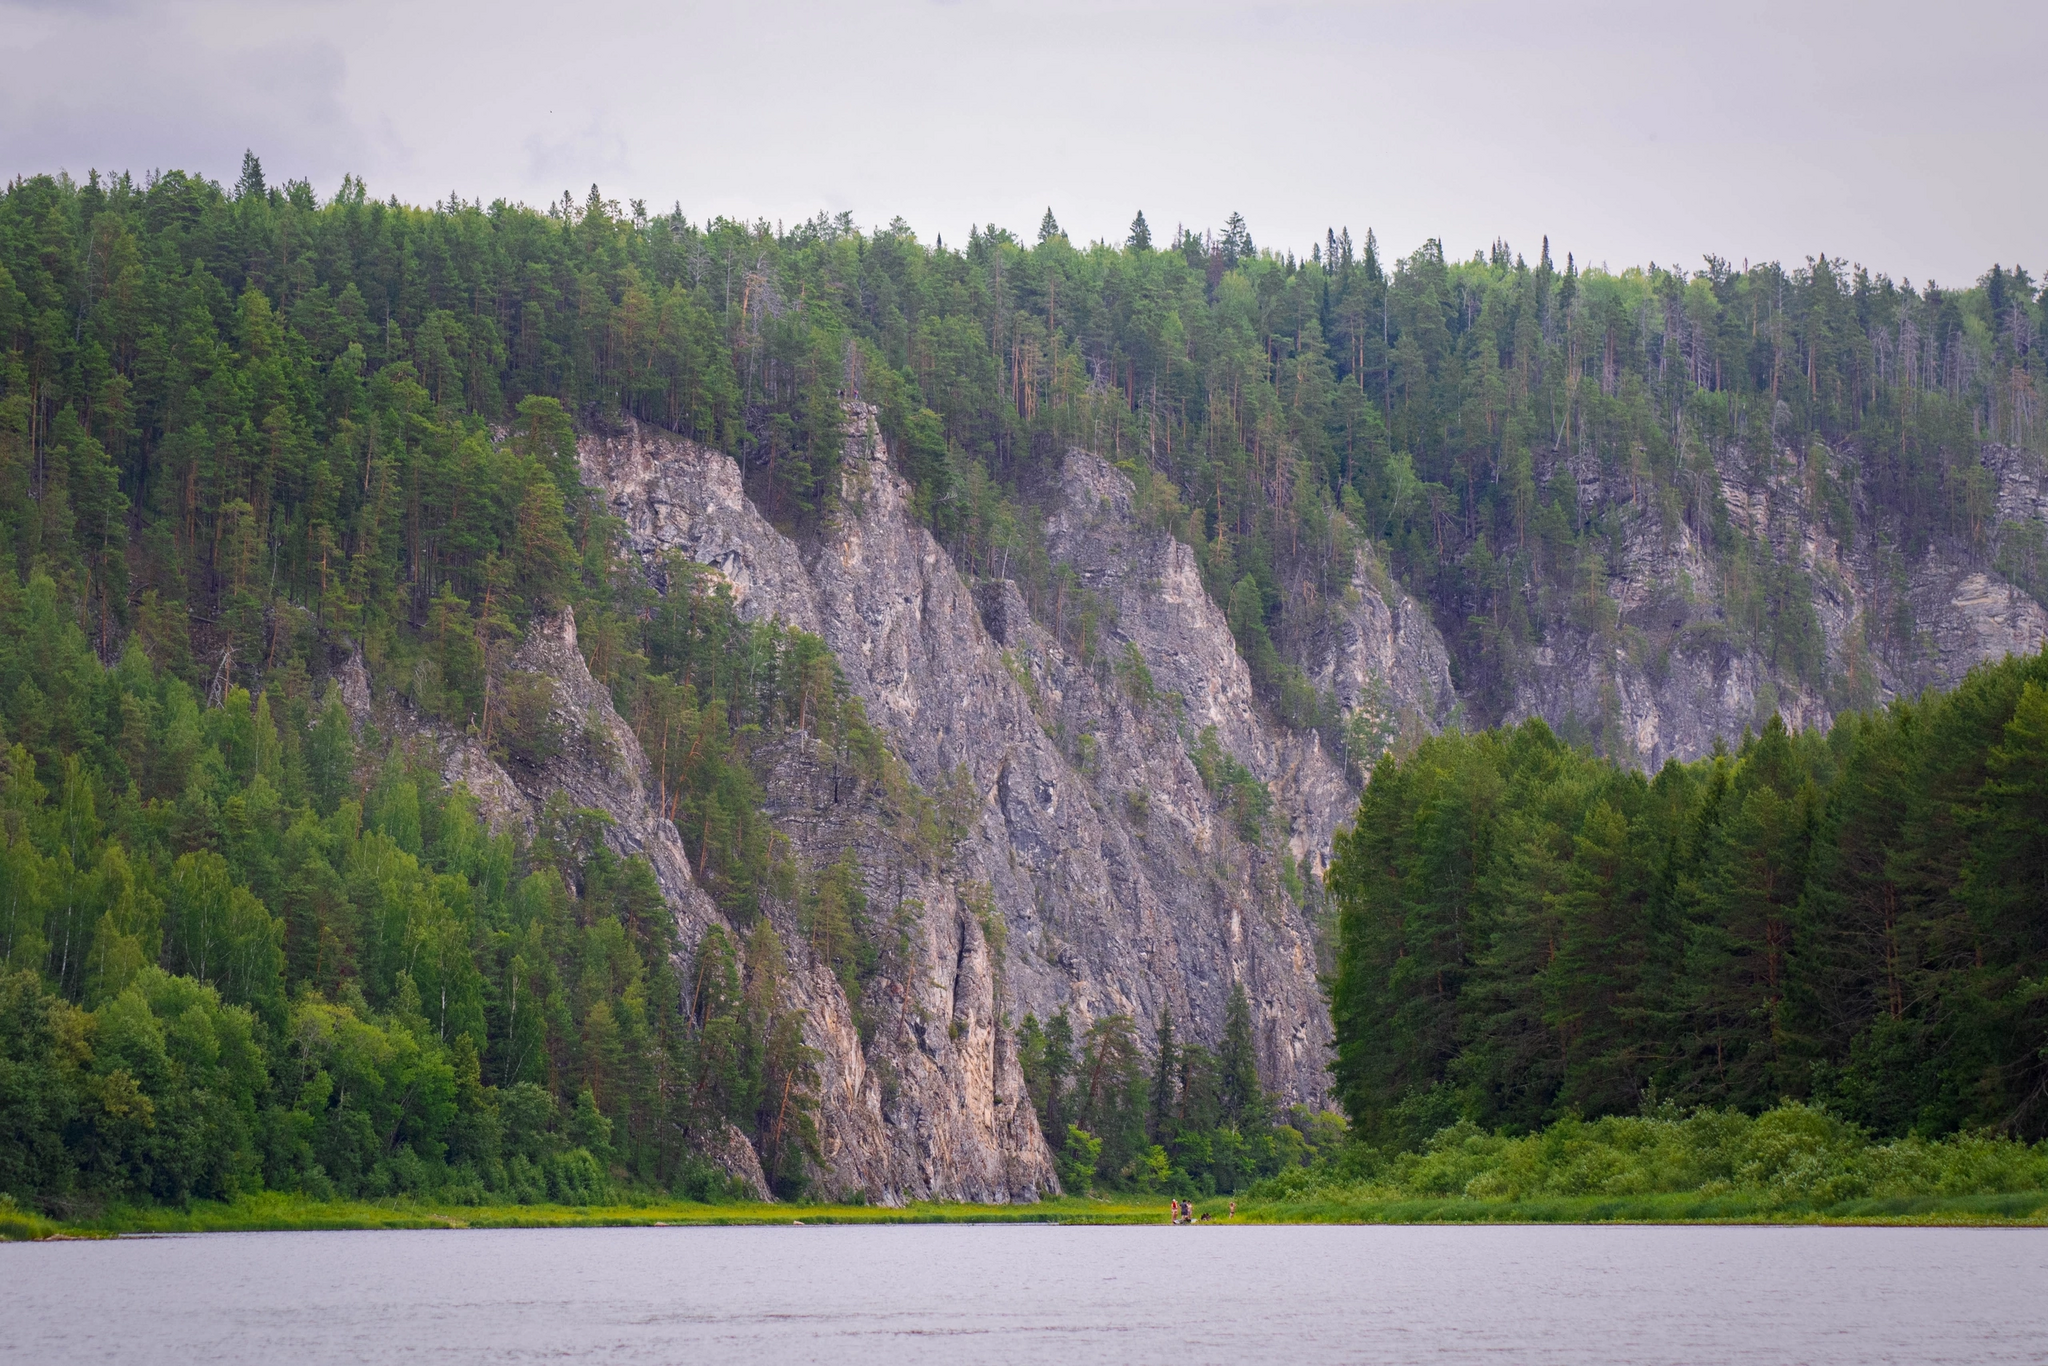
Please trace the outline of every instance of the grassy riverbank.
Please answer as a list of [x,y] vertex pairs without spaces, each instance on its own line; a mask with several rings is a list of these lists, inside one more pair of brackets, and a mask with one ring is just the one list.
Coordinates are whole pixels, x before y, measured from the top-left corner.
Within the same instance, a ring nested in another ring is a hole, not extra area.
[[1009,1206],[923,1202],[900,1208],[865,1205],[665,1202],[654,1201],[601,1205],[516,1204],[475,1206],[400,1199],[376,1201],[317,1200],[267,1192],[230,1202],[195,1201],[186,1206],[111,1206],[60,1222],[24,1214],[0,1218],[0,1237],[29,1238],[67,1235],[83,1237],[211,1232],[379,1229],[548,1228],[627,1226],[955,1223],[1043,1223],[1084,1221],[1147,1222],[1163,1217],[1163,1204],[1140,1207],[1082,1199]]
[[1627,1197],[1591,1196],[1508,1199],[1437,1198],[1427,1199],[1263,1201],[1241,1202],[1235,1223],[1620,1223],[1896,1224],[2048,1226],[2048,1190],[2019,1193],[1959,1196],[1914,1196],[1844,1200],[1828,1204],[1786,1203],[1751,1194],[1666,1193]]
[[[394,1229],[525,1228],[961,1223],[1163,1224],[1164,1202],[1071,1198],[1014,1206],[921,1202],[907,1206],[656,1203],[588,1206],[543,1205],[457,1206],[408,1201],[323,1201],[266,1193],[229,1203],[195,1202],[187,1207],[111,1207],[61,1222],[21,1211],[0,1210],[0,1240],[239,1231]],[[1597,1223],[1722,1223],[2048,1226],[2048,1190],[1996,1195],[1854,1199],[1826,1205],[1772,1203],[1750,1195],[1679,1193],[1624,1197],[1596,1196],[1523,1199],[1240,1200],[1234,1217],[1222,1199],[1196,1205],[1218,1223],[1250,1224]]]

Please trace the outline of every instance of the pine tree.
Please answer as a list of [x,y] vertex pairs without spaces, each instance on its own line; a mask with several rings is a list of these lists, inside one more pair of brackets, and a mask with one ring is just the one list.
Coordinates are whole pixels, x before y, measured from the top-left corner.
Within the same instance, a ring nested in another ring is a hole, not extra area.
[[266,194],[267,189],[261,163],[252,150],[245,150],[240,173],[236,188],[236,199],[244,201],[263,198]]
[[1254,1030],[1249,999],[1242,982],[1235,984],[1226,1005],[1224,1035],[1218,1058],[1222,1107],[1226,1119],[1241,1132],[1249,1131],[1264,1123],[1268,1109],[1266,1094],[1259,1078]]
[[1225,270],[1234,269],[1241,263],[1246,263],[1256,259],[1256,251],[1247,225],[1240,213],[1233,211],[1227,220],[1220,242]]
[[1066,1008],[1062,1006],[1049,1020],[1045,1028],[1045,1047],[1043,1057],[1044,1097],[1041,1117],[1045,1133],[1062,1134],[1073,1117],[1069,1106],[1068,1083],[1074,1073],[1075,1059],[1072,1025]]
[[1174,1115],[1176,1073],[1179,1062],[1170,1006],[1162,1008],[1155,1034],[1155,1057],[1148,1118],[1148,1131],[1153,1141],[1163,1143],[1171,1134]]

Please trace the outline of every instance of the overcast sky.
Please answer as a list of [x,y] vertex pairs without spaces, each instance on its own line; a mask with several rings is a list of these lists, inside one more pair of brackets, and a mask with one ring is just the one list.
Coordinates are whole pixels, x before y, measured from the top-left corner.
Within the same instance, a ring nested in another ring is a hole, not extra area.
[[2048,3],[1550,3],[1171,4],[892,0],[863,5],[613,0],[356,0],[0,0],[0,172],[186,169],[231,182],[252,147],[273,182],[308,177],[324,200],[351,170],[379,197],[549,200],[599,184],[607,197],[707,215],[788,220],[848,209],[863,226],[903,216],[926,241],[993,220],[1030,237],[1048,203],[1072,238],[1121,237],[1141,206],[1158,234],[1243,212],[1259,244],[1305,251],[1330,226],[1368,227],[1403,254],[1433,235],[1462,256],[1500,236],[1532,257],[1542,234],[1587,262],[1699,265],[1702,254],[1796,262],[1825,251],[1913,280],[1972,280],[1994,261],[2048,265],[2048,166],[2043,163]]

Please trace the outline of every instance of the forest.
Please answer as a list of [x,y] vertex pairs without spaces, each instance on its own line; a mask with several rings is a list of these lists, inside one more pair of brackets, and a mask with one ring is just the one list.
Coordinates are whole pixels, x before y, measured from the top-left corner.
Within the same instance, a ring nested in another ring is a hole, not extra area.
[[1028,1014],[1020,1029],[1020,1061],[1042,1131],[1054,1149],[1065,1189],[1157,1193],[1188,1199],[1246,1190],[1259,1180],[1335,1156],[1347,1134],[1335,1115],[1276,1105],[1261,1083],[1254,1048],[1251,1004],[1241,982],[1228,999],[1223,1037],[1214,1049],[1176,1035],[1170,1010],[1157,1020],[1148,1060],[1129,1015],[1098,1017],[1079,1038],[1064,1008],[1042,1023]]
[[[602,815],[550,802],[530,842],[487,831],[470,796],[368,729],[359,738],[337,694],[281,678],[254,699],[238,685],[212,706],[132,639],[112,667],[102,666],[47,575],[0,603],[0,676],[20,703],[0,799],[0,1016],[0,1189],[26,1196],[177,1201],[270,1189],[355,1197],[430,1191],[442,1199],[589,1202],[621,1184],[703,1197],[729,1194],[727,1178],[697,1154],[733,1125],[755,1142],[784,1194],[800,1194],[816,1141],[807,1112],[779,1104],[790,1083],[812,1090],[811,1059],[778,986],[786,953],[765,918],[739,919],[740,938],[713,928],[684,963],[671,911],[643,859],[619,860],[600,839]],[[715,678],[701,707],[718,727],[690,777],[699,809],[749,781]],[[756,729],[796,698],[768,683],[734,712]],[[717,886],[737,905],[752,852],[745,838],[725,837],[735,856]],[[765,625],[733,654],[802,658]]]
[[[1305,256],[1258,246],[1237,214],[1216,231],[1156,231],[1139,212],[1124,243],[1073,244],[1048,210],[1032,243],[994,225],[927,246],[900,220],[862,232],[844,214],[793,225],[707,221],[589,196],[546,205],[378,202],[352,177],[325,203],[302,181],[271,187],[253,155],[231,189],[180,174],[19,180],[0,202],[6,528],[18,562],[46,561],[104,657],[133,628],[179,668],[211,668],[230,643],[242,668],[267,668],[333,630],[360,634],[373,668],[422,625],[445,588],[473,624],[505,598],[488,580],[511,564],[522,601],[553,576],[602,576],[579,513],[560,541],[535,542],[547,498],[575,494],[573,463],[539,422],[513,434],[532,464],[506,472],[485,510],[461,501],[480,440],[509,428],[527,398],[555,398],[575,422],[626,413],[731,452],[767,515],[792,529],[831,511],[844,394],[874,401],[922,512],[965,570],[1016,577],[1034,601],[1058,592],[1028,508],[1071,442],[1131,465],[1151,517],[1192,546],[1263,690],[1285,720],[1336,725],[1289,658],[1367,546],[1434,612],[1472,724],[1497,721],[1515,677],[1549,631],[1583,629],[1639,649],[1643,625],[1618,618],[1602,587],[1631,525],[1687,526],[1714,554],[1721,619],[1699,627],[1767,654],[1842,704],[1868,703],[1868,677],[1827,677],[1804,568],[1775,560],[1733,529],[1717,492],[1716,459],[1756,463],[1821,442],[1837,453],[1815,494],[1846,545],[1860,497],[1889,554],[1907,562],[1938,538],[2032,588],[2048,574],[2039,529],[1999,524],[1979,442],[2043,448],[2032,354],[2045,307],[2027,270],[1997,265],[1963,288],[1901,282],[1841,260],[1598,269],[1501,244],[1458,260],[1434,242],[1389,260],[1372,234],[1333,230]],[[1630,494],[1588,509],[1574,489],[1581,468]],[[464,513],[486,511],[527,541],[482,545]],[[1909,628],[1885,618],[1863,624],[1872,648],[1904,647]]]
[[[933,822],[814,638],[740,621],[714,585],[688,578],[664,599],[618,567],[616,531],[578,482],[576,431],[632,416],[731,452],[763,512],[798,536],[834,512],[845,399],[874,402],[924,518],[969,574],[1015,577],[1036,605],[1064,590],[1041,545],[1032,503],[1069,443],[1096,449],[1134,473],[1148,518],[1190,544],[1274,714],[1380,757],[1306,680],[1294,654],[1360,552],[1381,559],[1442,623],[1474,722],[1494,719],[1521,659],[1561,625],[1627,635],[1598,588],[1627,518],[1688,522],[1716,549],[1732,634],[1769,646],[1851,701],[1859,681],[1824,673],[1797,566],[1757,563],[1713,493],[1717,455],[1823,441],[1854,453],[1887,541],[1906,557],[1941,537],[2036,584],[2041,542],[1993,518],[1977,442],[2040,445],[2030,359],[2044,305],[2026,271],[1998,266],[1964,289],[1916,288],[1823,256],[1797,266],[1596,269],[1499,245],[1461,261],[1432,242],[1397,260],[1335,228],[1305,255],[1255,245],[1244,220],[1076,245],[1048,210],[1032,240],[993,225],[927,245],[904,223],[700,221],[590,194],[545,205],[379,202],[352,176],[324,201],[305,181],[270,184],[253,154],[231,187],[181,173],[16,179],[0,201],[0,774],[1,1190],[176,1200],[258,1188],[574,1200],[611,1181],[712,1196],[727,1179],[697,1154],[732,1126],[755,1144],[779,1193],[802,1194],[816,1138],[802,1105],[814,1065],[776,991],[787,953],[757,909],[763,887],[800,899],[852,997],[880,962],[847,869],[793,870],[759,809],[762,754],[787,736],[831,747],[913,821]],[[1470,1111],[1498,1125],[1629,1102],[1635,1081],[1739,1105],[1822,1088],[1882,1128],[1990,1122],[2032,1082],[2004,1022],[2034,1008],[1972,973],[2033,971],[2018,944],[1989,943],[1994,969],[1955,960],[1965,911],[1909,879],[1898,887],[1931,938],[1880,1028],[1839,999],[1783,994],[1758,1047],[1753,985],[1712,1026],[1658,998],[1670,1059],[1614,1061],[1639,984],[1551,1065],[1543,1020],[1496,940],[1430,931],[1442,989],[1387,997],[1407,1059],[1376,1081],[1347,1053],[1342,1094],[1365,1129]],[[681,962],[646,865],[610,855],[585,812],[552,808],[531,842],[489,835],[469,800],[345,715],[332,682],[352,653],[416,707],[517,763],[552,749],[545,684],[512,664],[535,619],[571,605],[593,670],[642,734],[702,737],[663,788],[696,868],[734,925]],[[1326,1137],[1270,1115],[1242,1040],[1181,1041],[1169,1021],[1072,1023],[1018,1022],[1036,1105],[1070,1177],[1150,1188],[1236,1189]],[[1374,782],[1369,812],[1450,756],[1542,750],[1630,823],[1681,801],[1528,733],[1436,740]],[[1767,790],[1791,808],[1849,773],[1848,740],[1770,737],[1673,783]],[[1970,1000],[1980,1074],[1881,1086],[1873,1049],[1924,1059]],[[1868,991],[1868,943],[1765,957],[1805,991]],[[1355,1032],[1372,1002],[1357,895],[1349,892],[1339,1017]],[[1626,473],[1634,500],[1588,517],[1563,457]],[[1489,990],[1501,1027],[1474,1044],[1460,1032]],[[1749,984],[1747,949],[1726,948],[1722,976]]]
[[1979,667],[1958,688],[1843,717],[1829,732],[1788,734],[1780,721],[1695,764],[1669,763],[1652,778],[1562,743],[1538,720],[1504,731],[1430,738],[1407,759],[1383,757],[1364,796],[1355,831],[1340,837],[1328,884],[1340,918],[1339,966],[1331,984],[1338,1094],[1362,1139],[1393,1149],[1414,1148],[1458,1122],[1515,1135],[1573,1117],[1628,1116],[1665,1106],[1758,1114],[1791,1097],[1878,1136],[1932,1138],[1963,1132],[2039,1140],[2048,1132],[2048,703],[2048,654]]

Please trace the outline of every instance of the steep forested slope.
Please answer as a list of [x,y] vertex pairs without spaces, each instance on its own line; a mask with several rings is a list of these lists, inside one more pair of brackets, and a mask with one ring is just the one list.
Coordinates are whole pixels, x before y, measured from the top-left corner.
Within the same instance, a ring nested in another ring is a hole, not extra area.
[[[406,206],[267,183],[254,157],[232,190],[184,176],[19,180],[0,195],[0,714],[8,747],[6,956],[19,1038],[71,1038],[23,1088],[104,1182],[172,1192],[251,1180],[582,1190],[603,1167],[665,1185],[1029,1195],[1052,1178],[1230,1183],[1276,1158],[1263,1090],[1312,1106],[1323,1096],[1315,873],[1365,771],[1445,725],[1532,716],[1634,763],[1697,753],[1778,711],[1811,723],[2042,638],[2041,468],[2030,355],[2040,304],[2025,273],[1996,268],[1969,290],[1912,289],[1837,263],[1589,272],[1496,249],[1460,262],[1431,243],[1396,263],[1334,231],[1307,259],[1255,250],[1247,227],[1076,247],[1048,214],[1031,246],[991,225],[956,250],[823,217],[788,230],[610,204]],[[244,1034],[257,1061],[205,1083],[228,1104],[180,1152],[226,1153],[203,1179],[158,1152],[179,1080]],[[716,497],[645,500],[610,473],[634,443],[715,470]],[[1022,1084],[1054,1143],[1013,1122]]]
[[[955,251],[922,246],[901,223],[866,234],[824,217],[786,231],[586,200],[533,210],[455,203],[424,211],[370,201],[355,181],[323,207],[303,183],[268,190],[254,161],[233,194],[173,173],[147,185],[24,181],[7,195],[9,400],[22,496],[7,500],[16,540],[64,570],[104,644],[132,622],[195,613],[209,668],[232,639],[245,666],[271,655],[255,621],[282,600],[319,613],[339,586],[371,619],[421,620],[444,583],[480,613],[490,548],[469,542],[464,511],[516,519],[532,476],[464,509],[462,442],[400,430],[466,413],[502,422],[525,394],[554,395],[572,411],[622,411],[732,453],[769,519],[796,526],[836,497],[844,394],[874,401],[926,521],[969,571],[1019,579],[1035,609],[1077,631],[1028,503],[1075,443],[1147,474],[1149,516],[1190,546],[1258,681],[1283,719],[1337,728],[1331,690],[1315,683],[1326,614],[1367,548],[1436,615],[1473,721],[1543,711],[1621,752],[1622,694],[1686,656],[1748,667],[1760,705],[1796,694],[1828,707],[1954,675],[1925,638],[1949,601],[1914,589],[1929,555],[2027,591],[2038,585],[2041,538],[2016,505],[2039,482],[2032,344],[2040,307],[2026,272],[1995,268],[1970,289],[1914,288],[1839,262],[1587,271],[1507,249],[1453,261],[1433,242],[1394,264],[1334,233],[1306,259],[1254,250],[1245,225],[1156,244],[1140,216],[1125,247],[1071,245],[1048,214],[1035,248],[992,226]],[[1584,696],[1544,689],[1562,650],[1607,675]],[[562,494],[573,476],[565,448],[534,428],[526,448]],[[563,546],[513,555],[525,592],[566,566]],[[367,535],[398,568],[358,584],[339,572]],[[120,555],[122,509],[155,537]]]

